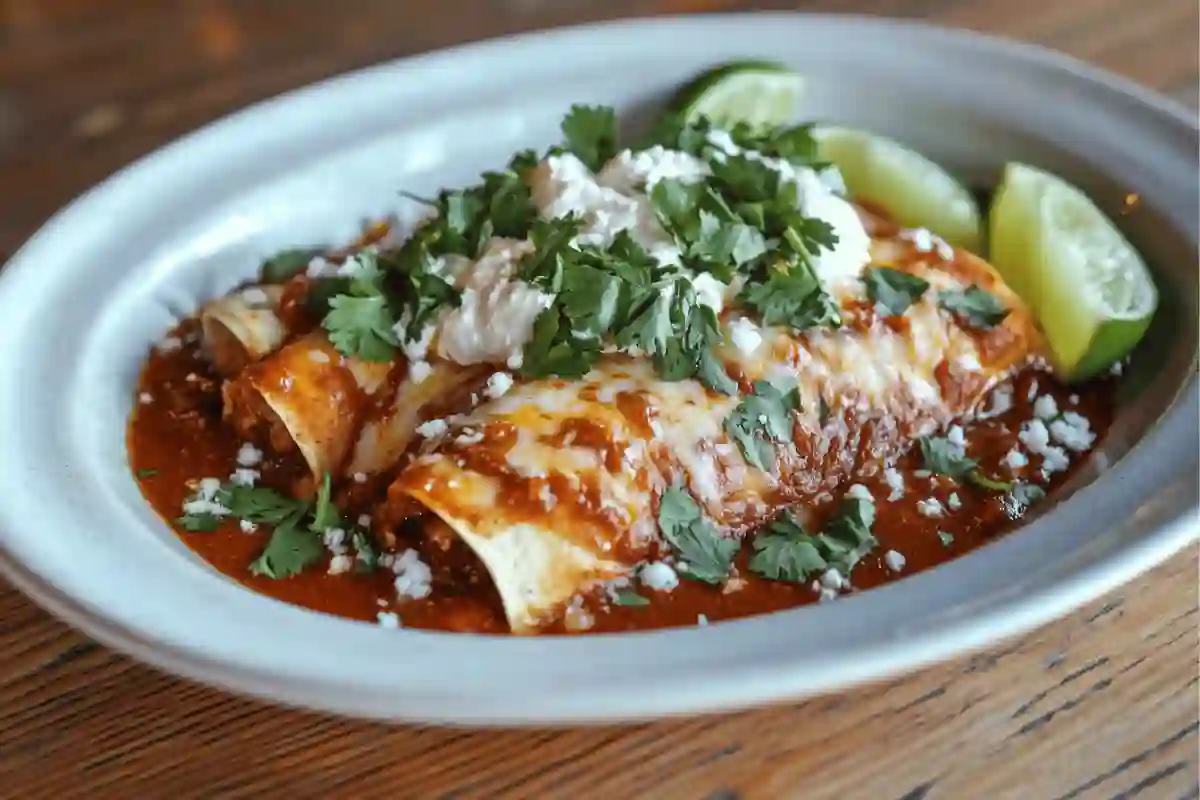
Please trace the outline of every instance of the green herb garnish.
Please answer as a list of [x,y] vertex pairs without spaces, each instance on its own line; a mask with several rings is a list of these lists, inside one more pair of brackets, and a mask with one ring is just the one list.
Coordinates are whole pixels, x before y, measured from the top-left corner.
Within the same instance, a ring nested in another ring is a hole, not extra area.
[[1015,503],[1024,508],[1028,508],[1030,506],[1046,497],[1046,493],[1044,489],[1036,484],[1024,482],[1014,484],[1007,496]]
[[922,455],[924,468],[932,473],[949,477],[956,480],[964,479],[979,465],[976,461],[967,457],[961,447],[951,442],[945,437],[924,436],[919,439],[919,445]]
[[360,528],[355,528],[351,534],[353,546],[356,552],[355,572],[366,573],[372,572],[378,567],[379,555],[379,549],[374,539],[370,533]]
[[836,513],[827,523],[823,532],[815,535],[809,533],[792,515],[785,513],[754,538],[753,545],[756,552],[748,564],[751,570],[767,579],[801,583],[832,568],[847,577],[860,560],[878,544],[871,531],[876,516],[873,502],[856,498],[844,498]]
[[320,559],[325,552],[324,544],[320,535],[298,527],[295,521],[289,521],[275,527],[263,552],[249,567],[252,574],[273,579],[283,579],[299,573]]
[[677,484],[664,491],[659,502],[658,523],[663,536],[686,566],[678,570],[683,577],[712,584],[718,584],[724,581],[728,574],[739,545],[738,541],[721,537],[715,527],[704,516],[700,508],[682,485]]
[[937,534],[942,545],[948,547],[952,545],[954,541],[954,536],[947,532],[939,530]]
[[305,268],[312,260],[324,251],[319,248],[298,248],[283,250],[264,260],[261,269],[262,279],[269,283],[283,283]]
[[762,470],[770,470],[776,461],[776,446],[793,441],[793,412],[799,410],[801,402],[798,387],[783,389],[768,381],[756,381],[753,386],[753,394],[746,396],[725,421],[725,431],[738,445],[747,461]]
[[1011,311],[1002,305],[995,296],[975,285],[972,285],[964,291],[948,290],[939,293],[939,302],[942,308],[960,318],[973,327],[986,330],[1002,322]]
[[616,591],[613,601],[614,605],[633,607],[642,607],[650,605],[650,600],[630,589],[621,589]]
[[159,470],[155,468],[140,468],[135,471],[135,476],[140,479],[152,477],[158,474]]
[[617,122],[613,107],[573,105],[561,124],[565,147],[575,155],[593,171],[597,171],[617,153]]
[[921,278],[901,271],[885,267],[875,267],[865,271],[863,277],[868,296],[877,306],[882,308],[890,315],[900,316],[929,289],[929,283]]

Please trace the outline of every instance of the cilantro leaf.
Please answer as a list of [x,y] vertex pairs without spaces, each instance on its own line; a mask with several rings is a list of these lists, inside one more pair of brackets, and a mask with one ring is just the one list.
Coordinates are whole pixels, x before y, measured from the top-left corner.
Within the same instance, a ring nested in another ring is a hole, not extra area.
[[613,601],[615,605],[631,607],[644,607],[650,605],[650,600],[630,589],[620,589],[615,594]]
[[283,250],[264,260],[261,267],[261,272],[263,280],[269,283],[283,283],[305,268],[312,259],[324,252],[321,248],[297,248]]
[[800,582],[806,581],[809,575],[822,572],[828,568],[828,563],[821,552],[818,539],[810,534],[790,515],[785,513],[776,520],[753,540],[753,546],[756,552],[749,562],[750,570],[770,580]]
[[238,484],[230,484],[221,488],[215,495],[215,500],[228,509],[232,517],[240,518],[258,524],[278,525],[290,520],[297,520],[307,512],[308,502],[283,495],[267,487],[251,487]]
[[373,253],[365,251],[356,254],[358,269],[348,282],[337,284],[346,291],[328,298],[329,309],[322,320],[322,327],[328,332],[330,341],[343,355],[358,357],[368,361],[384,362],[390,360],[398,343],[393,329],[397,321],[383,289],[383,274],[380,270],[377,256]]
[[186,514],[178,517],[176,521],[186,530],[190,532],[211,532],[217,529],[221,520],[216,515],[207,512],[198,514]]
[[330,341],[343,355],[359,357],[367,361],[386,362],[392,359],[397,341],[392,329],[396,321],[389,308],[385,297],[381,293],[365,297],[346,294],[334,296],[329,300],[330,310],[322,321],[322,325],[328,333]]
[[966,477],[979,466],[976,461],[967,457],[961,447],[951,442],[945,437],[924,436],[918,440],[923,459],[924,468],[935,474],[943,475],[958,480]]
[[827,559],[832,567],[837,569],[844,575],[848,575],[861,558],[879,543],[872,533],[875,517],[875,506],[873,502],[864,499],[843,497],[837,513],[827,523],[823,532],[824,540],[830,550]]
[[874,267],[864,271],[863,280],[866,287],[868,296],[876,305],[883,308],[890,315],[900,316],[928,290],[930,284],[921,278],[901,271],[885,267]]
[[724,581],[728,574],[740,545],[737,541],[721,537],[714,526],[703,515],[699,507],[681,484],[675,484],[663,492],[659,502],[658,521],[660,531],[682,561],[686,562],[686,569],[681,572],[684,577],[712,584],[718,584]]
[[871,532],[875,517],[875,507],[871,501],[846,497],[820,534],[811,535],[789,514],[781,515],[752,541],[756,552],[749,564],[751,570],[768,579],[802,583],[814,575],[833,569],[845,576],[849,575],[860,560],[879,543]]
[[728,222],[707,211],[701,211],[699,215],[700,224],[697,236],[686,252],[689,258],[718,268],[731,262],[735,266],[739,267],[763,254],[766,250],[765,239],[760,231],[742,222]]
[[987,330],[1002,322],[1011,311],[1003,306],[995,296],[975,285],[972,285],[964,291],[948,290],[939,293],[939,302],[942,308],[974,327]]
[[[780,199],[782,180],[780,173],[759,159],[753,159],[743,155],[734,155],[721,160],[714,160],[710,165],[715,180],[724,196],[736,202],[756,202],[763,201],[774,202]],[[792,201],[789,206],[794,207],[795,188],[791,185]]]
[[791,261],[781,257],[756,266],[739,296],[746,305],[759,313],[764,325],[786,325],[797,331],[818,327],[837,327],[841,325],[840,310],[837,303],[823,288],[810,267],[803,260]]
[[947,532],[938,530],[937,533],[939,540],[944,547],[948,547],[952,545],[954,541],[954,536]]
[[565,146],[593,171],[597,171],[617,153],[617,123],[615,113],[612,107],[573,105],[561,124]]
[[599,340],[581,339],[572,336],[569,321],[564,320],[559,308],[552,307],[541,312],[535,320],[531,337],[524,348],[520,374],[525,377],[540,378],[553,376],[570,377],[581,377],[589,371],[599,357],[600,349]]
[[793,412],[800,409],[800,397],[798,388],[783,389],[768,381],[760,380],[753,384],[753,394],[746,396],[725,421],[725,431],[739,446],[747,461],[762,470],[770,470],[775,462],[777,445],[791,442],[793,438]]
[[250,566],[250,573],[274,579],[282,579],[297,574],[318,561],[326,551],[322,538],[310,531],[301,529],[292,521],[275,527],[263,552]]
[[159,470],[155,468],[140,468],[135,471],[135,476],[140,479],[152,477],[158,474]]

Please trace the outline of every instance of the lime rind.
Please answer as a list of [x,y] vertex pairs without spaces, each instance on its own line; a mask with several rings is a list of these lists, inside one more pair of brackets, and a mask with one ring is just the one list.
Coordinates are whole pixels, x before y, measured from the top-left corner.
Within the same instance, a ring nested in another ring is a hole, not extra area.
[[851,196],[876,205],[903,226],[914,228],[926,228],[954,246],[977,252],[982,249],[982,225],[979,207],[969,190],[938,164],[890,138],[860,130],[831,126],[820,126],[815,132],[821,157],[835,164],[841,173]]
[[703,115],[721,127],[731,127],[740,122],[756,128],[776,127],[787,123],[794,119],[804,87],[803,79],[784,65],[774,62],[755,60],[741,60],[720,65],[704,72],[686,84],[675,93],[669,106],[689,121]]
[[1021,163],[1007,164],[1004,177],[989,214],[989,235],[992,261],[1011,288],[1027,302],[1044,331],[1056,367],[1067,380],[1076,381],[1097,375],[1130,353],[1148,329],[1159,301],[1151,274],[1139,254],[1102,211],[1077,188],[1058,177]]

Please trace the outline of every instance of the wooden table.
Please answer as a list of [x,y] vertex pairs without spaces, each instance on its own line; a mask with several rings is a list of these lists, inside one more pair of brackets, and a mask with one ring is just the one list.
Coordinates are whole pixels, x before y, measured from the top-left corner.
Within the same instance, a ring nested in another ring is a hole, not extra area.
[[[87,641],[0,583],[0,797],[406,797],[905,798],[1198,798],[1197,549],[1193,548],[1158,570],[1058,623],[989,652],[882,685],[771,710],[630,727],[536,732],[481,732],[388,727],[281,710],[165,676]],[[427,0],[0,0],[0,261],[13,251],[57,206],[130,160],[190,129],[249,102],[357,66],[475,38],[604,17],[771,6],[920,17],[1045,43],[1113,69],[1193,106],[1197,105],[1197,0],[823,0],[753,4],[718,0],[506,0],[455,2]]]

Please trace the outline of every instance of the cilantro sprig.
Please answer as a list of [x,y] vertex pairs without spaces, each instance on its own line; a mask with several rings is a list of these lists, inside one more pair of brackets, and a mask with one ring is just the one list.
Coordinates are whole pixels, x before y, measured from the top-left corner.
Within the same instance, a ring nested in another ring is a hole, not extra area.
[[[222,485],[212,496],[212,500],[228,510],[219,517],[211,513],[192,514],[181,517],[178,522],[190,531],[210,531],[215,529],[223,518],[236,519],[273,528],[263,551],[248,567],[252,574],[274,579],[286,578],[299,573],[319,560],[325,553],[323,534],[327,529],[344,527],[342,515],[333,501],[330,474],[325,474],[314,501],[296,499],[266,487],[254,487],[231,483]],[[378,550],[368,531],[355,527],[350,532],[359,565],[364,569],[374,569],[378,562]]]
[[618,136],[616,116],[613,108],[604,106],[573,105],[563,121],[561,127],[564,137],[564,146],[592,170],[597,171],[616,154],[618,147]]
[[966,481],[984,489],[997,492],[1007,492],[1013,488],[1013,483],[990,477],[981,470],[977,461],[967,456],[963,448],[944,437],[924,436],[918,442],[922,456],[924,468],[932,473],[945,476],[960,482]]
[[871,501],[846,497],[820,534],[811,534],[789,513],[783,514],[754,538],[752,545],[756,552],[750,559],[749,569],[770,580],[796,582],[803,582],[830,569],[835,569],[844,576],[848,576],[861,559],[879,543],[872,533],[876,509]]
[[439,259],[446,256],[479,257],[493,237],[526,238],[537,216],[524,174],[537,160],[532,150],[518,153],[503,171],[484,173],[479,185],[440,192],[433,200],[409,196],[434,208],[436,214],[397,249],[378,254],[366,250],[355,256],[363,267],[352,278],[338,277],[320,281],[313,290],[313,303],[325,313],[322,324],[340,353],[373,361],[392,360],[397,345],[418,339],[442,309],[459,306],[460,292],[439,270]]
[[679,571],[683,577],[715,585],[725,581],[740,545],[738,541],[721,537],[713,524],[705,518],[700,508],[681,484],[675,484],[664,491],[659,501],[658,520],[659,529],[676,554],[687,566]]

